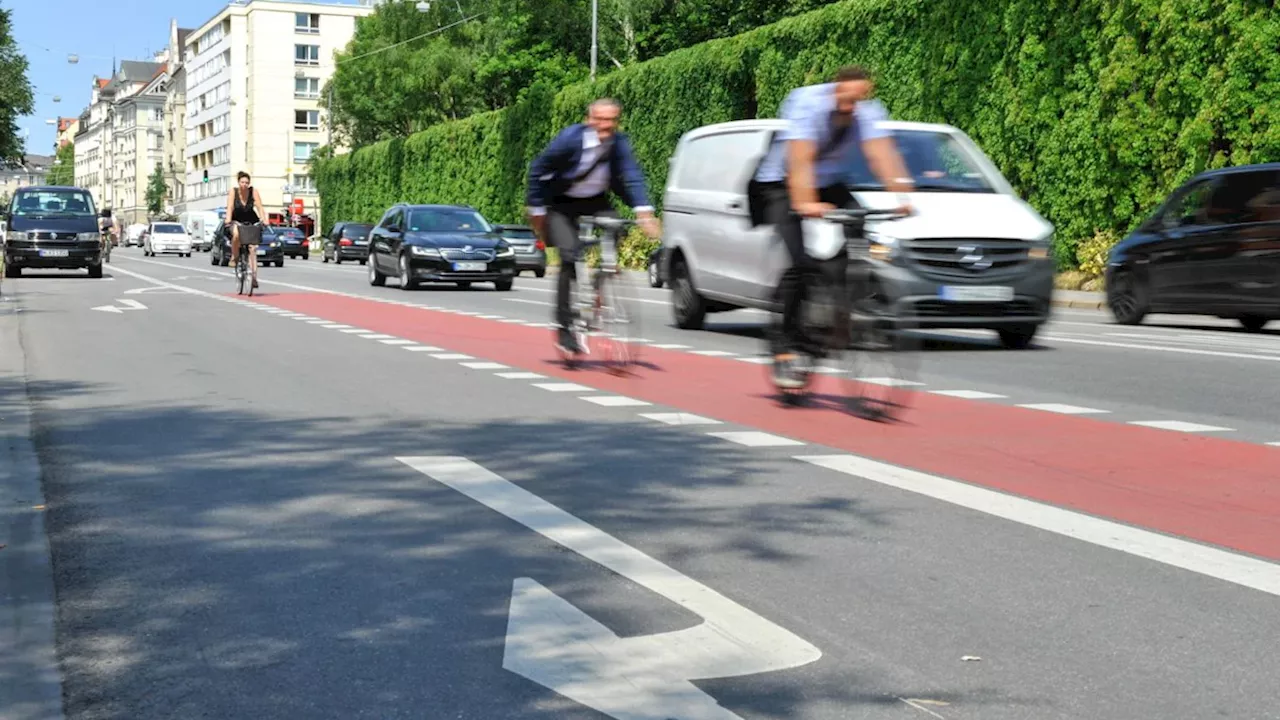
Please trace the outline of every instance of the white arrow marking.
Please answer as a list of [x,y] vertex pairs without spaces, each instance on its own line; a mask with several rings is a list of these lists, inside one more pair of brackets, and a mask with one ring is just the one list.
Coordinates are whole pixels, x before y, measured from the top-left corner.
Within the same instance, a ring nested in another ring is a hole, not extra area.
[[514,580],[503,666],[566,697],[619,720],[741,720],[689,681],[740,676],[803,666],[822,657],[813,645],[718,593],[463,457],[400,457],[399,461],[702,617],[704,622],[688,629],[652,635],[622,638],[531,578]]
[[131,299],[120,299],[119,302],[126,307],[124,309],[144,310],[148,307],[139,302]]
[[92,308],[92,310],[115,313],[119,314],[123,312],[120,308],[113,306],[108,305],[106,306],[100,306]]

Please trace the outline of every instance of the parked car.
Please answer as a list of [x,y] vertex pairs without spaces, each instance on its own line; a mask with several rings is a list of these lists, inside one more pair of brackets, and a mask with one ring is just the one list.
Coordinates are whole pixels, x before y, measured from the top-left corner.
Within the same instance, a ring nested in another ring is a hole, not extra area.
[[[273,263],[278,267],[284,267],[284,256],[281,241],[271,232],[271,228],[267,227],[263,231],[262,240],[257,252],[260,267],[264,267]],[[214,232],[215,242],[210,255],[212,265],[229,266],[232,260],[230,226],[220,221]]]
[[1249,332],[1259,332],[1272,320],[1280,319],[1280,162],[1213,170],[1196,176],[1174,191],[1145,222],[1110,250],[1105,275],[1107,303],[1117,323],[1138,325],[1148,313],[1199,314],[1235,319]]
[[370,233],[369,282],[376,286],[384,285],[388,276],[399,277],[402,289],[412,289],[422,282],[448,282],[464,288],[476,282],[493,282],[498,290],[506,291],[512,288],[516,271],[515,251],[476,210],[467,206],[398,204],[391,207]]
[[[868,224],[876,281],[891,309],[917,328],[994,328],[1007,348],[1026,348],[1050,313],[1054,267],[1049,248],[1054,227],[1017,195],[996,167],[962,131],[948,125],[888,122],[918,189],[909,197],[916,214],[906,219]],[[683,135],[675,151],[665,192],[664,217],[665,274],[671,287],[676,324],[685,329],[701,328],[706,314],[746,307],[777,310],[775,288],[789,260],[771,225],[750,226],[745,188],[751,172],[785,122],[775,119],[738,121],[698,128]],[[897,205],[896,195],[886,192],[858,155],[849,168],[850,188],[862,206],[888,209]],[[806,220],[807,243],[843,245],[842,227],[820,220]]]
[[547,265],[546,246],[544,242],[536,237],[534,230],[530,226],[520,225],[496,225],[495,229],[509,243],[515,252],[517,272],[532,271],[537,278],[545,277]]
[[139,246],[143,246],[142,236],[149,226],[143,223],[135,223],[130,225],[126,229],[124,243],[125,247]]
[[348,222],[341,222],[335,224],[325,241],[322,250],[323,261],[328,262],[332,259],[335,263],[339,264],[345,260],[355,260],[363,264],[367,263],[369,252],[369,235],[374,226],[370,223]]
[[193,250],[193,240],[181,224],[174,222],[154,222],[149,225],[143,239],[144,256],[154,256],[164,253],[176,253],[184,257],[190,257]]
[[288,226],[272,226],[273,234],[279,238],[282,244],[282,251],[284,255],[295,259],[299,257],[305,260],[309,259],[310,243],[301,229]]
[[664,247],[660,246],[650,253],[647,265],[648,282],[652,288],[659,288],[663,287],[666,281],[665,270],[666,266],[664,262]]
[[3,258],[6,277],[19,278],[24,268],[47,269],[87,269],[90,278],[102,278],[103,245],[97,212],[90,191],[77,187],[25,186],[17,189],[4,213],[4,231]]

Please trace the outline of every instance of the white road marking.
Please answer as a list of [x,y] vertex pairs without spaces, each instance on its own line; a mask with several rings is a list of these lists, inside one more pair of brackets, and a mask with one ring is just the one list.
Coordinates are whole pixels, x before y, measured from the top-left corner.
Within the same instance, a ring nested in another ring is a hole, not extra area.
[[380,340],[380,343],[395,346],[417,345],[415,341],[405,339],[393,338],[389,339]]
[[1006,398],[1007,396],[988,392],[969,390],[935,390],[930,392],[934,394],[964,399],[978,400],[981,399],[997,399]]
[[676,412],[678,413],[641,413],[640,417],[670,425],[715,425],[722,424],[721,421],[692,414]]
[[396,339],[395,336],[377,333],[372,333],[370,334],[363,334],[358,336],[364,339],[379,340],[383,340]]
[[516,578],[513,584],[502,667],[617,720],[649,720],[675,718],[706,720],[741,720],[689,681],[757,674],[803,666],[821,658],[818,648],[739,604],[463,457],[400,457],[402,463],[702,618],[703,623],[680,630],[622,638],[531,578]]
[[442,348],[432,346],[420,345],[414,346],[405,346],[401,349],[414,352],[440,352]]
[[479,319],[496,320],[500,320],[505,319],[504,316],[494,315],[477,315],[476,317]]
[[769,447],[798,446],[806,444],[792,439],[757,431],[731,431],[707,433],[708,435],[749,447]]
[[526,322],[525,320],[510,318],[505,318],[500,322],[511,324],[525,324]]
[[1280,565],[1204,545],[975,486],[851,455],[828,455],[824,456],[800,456],[796,459],[870,481],[904,490],[1036,528],[1226,581],[1280,597]]
[[719,350],[694,350],[690,354],[712,357],[729,357],[736,356],[737,353]]
[[654,344],[650,346],[659,349],[668,350],[689,349],[691,346],[681,344],[666,343],[662,344]]
[[583,397],[580,399],[605,407],[633,407],[648,406],[652,403],[636,399],[623,396],[598,396],[596,397]]
[[1057,335],[1043,335],[1043,340],[1125,349],[1137,349],[1161,352],[1241,359],[1258,360],[1274,362],[1280,362],[1280,355],[1271,356],[1237,352],[1233,352],[1176,347],[1170,347],[1092,340],[1080,338],[1068,338]]
[[325,325],[326,329],[345,330],[349,329],[353,329],[352,326],[340,324],[333,324],[329,325]]
[[329,320],[317,319],[306,321],[310,324],[329,324]]
[[1091,414],[1105,414],[1111,411],[1083,407],[1066,404],[1050,403],[1043,403],[1041,404],[1025,404],[1017,405],[1017,407],[1023,408],[1070,415]]
[[1275,447],[1280,447],[1280,442],[1269,442],[1264,444]]
[[1206,432],[1234,432],[1234,429],[1173,420],[1175,421],[1135,421],[1127,424],[1158,429],[1168,430],[1187,433]]
[[444,353],[442,354],[436,354],[432,355],[433,358],[441,360],[474,360],[475,358],[469,355],[458,353]]
[[533,385],[535,387],[552,392],[585,392],[594,391],[595,389],[587,386],[571,383],[542,383]]
[[496,376],[506,379],[516,379],[523,380],[542,379],[547,376],[536,373],[520,371],[514,372],[506,372],[496,373]]
[[893,387],[900,387],[923,386],[924,383],[888,377],[861,377],[856,380],[865,383]]
[[481,362],[463,362],[461,365],[468,368],[478,370],[503,370],[508,368],[509,366],[500,363],[479,361]]
[[365,333],[369,333],[368,329],[356,328],[349,329],[339,331],[345,334]]
[[761,365],[773,363],[773,359],[768,357],[760,357],[740,357],[735,359],[739,361]]

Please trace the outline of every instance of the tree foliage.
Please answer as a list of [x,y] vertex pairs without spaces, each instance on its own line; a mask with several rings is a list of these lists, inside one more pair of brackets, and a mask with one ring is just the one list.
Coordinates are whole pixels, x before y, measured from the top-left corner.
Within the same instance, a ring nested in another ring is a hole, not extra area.
[[34,111],[34,95],[27,75],[28,65],[27,59],[19,51],[12,34],[11,10],[0,8],[0,161],[19,161],[24,153],[24,144],[18,133],[17,119]]
[[[506,108],[435,126],[318,163],[316,175],[327,221],[377,218],[390,201],[469,202],[496,221],[521,218],[524,180],[530,158],[556,130],[581,118],[587,101],[604,94],[620,98],[625,105],[624,124],[659,202],[671,153],[682,133],[710,122],[773,115],[790,88],[826,79],[841,65],[857,61],[875,69],[881,97],[896,118],[954,124],[974,138],[1023,196],[1056,225],[1056,255],[1063,266],[1076,263],[1076,243],[1108,232],[1122,235],[1139,222],[1174,187],[1205,168],[1280,160],[1280,16],[1269,3],[1245,0],[847,0],[732,37],[706,42],[556,90],[554,82],[535,83]],[[729,2],[672,2],[688,28],[671,21],[662,25],[679,40],[736,20]],[[667,41],[657,31],[636,41],[641,50]]]
[[75,185],[74,178],[75,151],[73,143],[69,142],[59,148],[55,157],[55,164],[50,168],[46,180],[47,184],[55,186],[71,186]]
[[165,201],[168,191],[163,170],[158,162],[149,179],[146,194],[146,201],[150,215],[157,216],[163,212]]

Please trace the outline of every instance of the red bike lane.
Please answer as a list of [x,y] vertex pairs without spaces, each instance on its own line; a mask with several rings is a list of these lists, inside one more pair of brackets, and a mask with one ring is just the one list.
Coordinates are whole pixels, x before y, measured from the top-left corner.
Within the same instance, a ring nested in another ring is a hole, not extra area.
[[[633,375],[619,377],[589,366],[575,371],[564,367],[553,348],[551,330],[336,295],[318,294],[268,294],[251,298],[257,302],[430,345],[716,419],[1156,531],[1280,561],[1280,451],[1266,446],[917,392],[912,394],[912,406],[899,424],[874,423],[822,402],[803,408],[783,407],[774,396],[763,366],[740,361],[644,347],[640,366]],[[835,392],[836,381],[823,377],[815,390]]]

